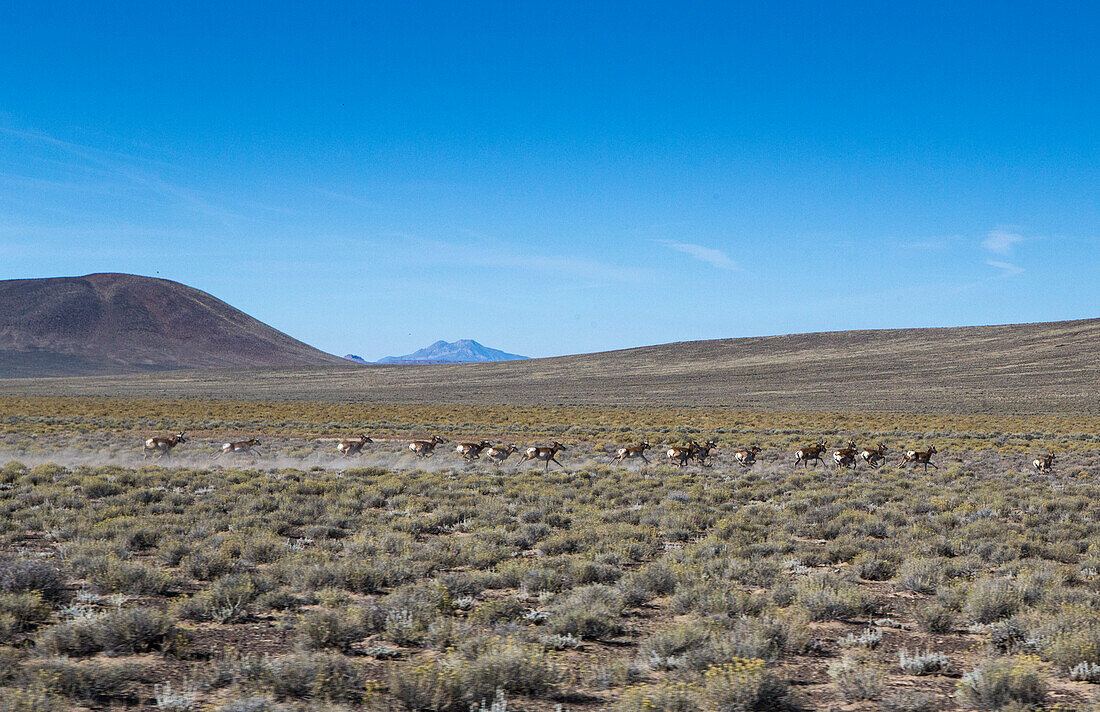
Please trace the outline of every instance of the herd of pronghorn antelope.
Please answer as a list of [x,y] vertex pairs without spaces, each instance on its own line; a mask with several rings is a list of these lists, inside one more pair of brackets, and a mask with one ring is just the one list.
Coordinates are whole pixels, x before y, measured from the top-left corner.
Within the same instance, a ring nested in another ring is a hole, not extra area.
[[[501,465],[513,454],[522,452],[519,463],[531,461],[544,463],[544,469],[548,471],[551,463],[566,468],[557,458],[559,452],[569,449],[556,440],[550,446],[532,446],[522,449],[513,444],[494,444],[487,440],[456,443],[453,451],[469,463],[480,460],[483,453],[490,462]],[[857,470],[860,460],[873,470],[887,463],[887,448],[881,441],[874,447],[859,448],[854,440],[848,440],[846,444],[832,451],[832,461],[837,471],[845,469]],[[669,464],[681,469],[691,463],[704,467],[718,444],[712,440],[701,443],[693,440],[683,445],[669,445],[664,452]],[[175,435],[149,438],[143,443],[143,457],[156,454],[168,459],[175,447],[188,441],[186,433],[182,431]],[[830,451],[826,441],[822,439],[817,442],[794,450],[794,467],[810,468],[811,463],[825,465],[824,456]],[[608,462],[621,465],[629,460],[638,459],[649,465],[652,461],[644,454],[652,447],[647,440],[635,445],[617,447]],[[938,451],[933,444],[924,450],[909,449],[902,451],[898,466],[902,468],[911,464],[939,470],[931,460]],[[224,455],[248,454],[254,458],[259,454],[260,440],[252,438],[247,440],[225,442],[213,456],[214,461]],[[437,446],[447,444],[447,440],[436,434],[427,439],[406,441],[408,450],[418,458],[433,457]],[[344,457],[363,454],[364,445],[376,442],[363,434],[354,438],[337,440],[336,452]],[[759,446],[753,446],[733,452],[735,462],[746,470],[752,468],[763,451]],[[1033,459],[1031,463],[1036,472],[1045,473],[1054,469],[1055,453],[1050,451]]]

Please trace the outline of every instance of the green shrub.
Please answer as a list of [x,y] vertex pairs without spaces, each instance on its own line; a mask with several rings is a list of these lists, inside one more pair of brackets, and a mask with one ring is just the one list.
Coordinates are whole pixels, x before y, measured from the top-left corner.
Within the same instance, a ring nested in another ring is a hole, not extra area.
[[0,712],[69,712],[72,706],[70,702],[58,696],[39,684],[29,689],[0,687]]
[[618,592],[604,585],[594,584],[573,590],[561,601],[554,604],[548,625],[553,633],[573,635],[586,639],[602,639],[616,635],[622,630],[619,618],[622,612],[622,600]]
[[884,581],[893,578],[898,569],[896,563],[887,559],[878,557],[871,553],[863,553],[856,557],[852,563],[855,570],[862,579],[873,581]]
[[957,683],[957,698],[960,705],[977,710],[1000,710],[1014,704],[1030,707],[1041,706],[1047,699],[1047,683],[1037,658],[1030,656],[1020,656],[1015,658],[994,660],[983,663],[963,676]]
[[165,649],[175,634],[175,621],[170,617],[153,609],[137,607],[117,610],[94,617],[82,618],[55,625],[41,632],[37,645],[48,652],[59,655],[82,656],[103,652],[114,655],[139,653]]
[[175,631],[175,621],[169,616],[153,609],[137,607],[114,611],[101,616],[95,620],[95,637],[102,650],[112,655],[125,654],[133,654],[163,649]]
[[619,583],[619,588],[622,593],[624,604],[629,607],[637,607],[647,603],[657,596],[672,594],[676,587],[676,581],[672,571],[665,566],[658,564],[653,564],[639,569],[625,576]]
[[732,621],[728,635],[731,652],[739,658],[774,660],[786,653],[798,654],[805,651],[810,641],[808,623],[805,617],[793,613],[781,617],[766,615],[755,617],[742,616]]
[[44,690],[89,704],[98,705],[113,702],[136,702],[132,684],[136,672],[132,664],[106,664],[94,661],[76,662],[58,658],[28,663],[23,673]]
[[903,691],[884,698],[881,703],[883,709],[887,712],[933,712],[938,709],[938,700],[936,696],[925,693],[913,691]]
[[1020,596],[1008,581],[997,579],[984,579],[975,583],[969,590],[963,610],[963,614],[968,620],[979,623],[990,623],[1011,616],[1020,608]]
[[923,559],[907,560],[900,568],[897,575],[897,586],[901,589],[923,594],[931,594],[935,593],[942,580],[942,565],[933,560]]
[[67,601],[69,597],[61,573],[56,567],[41,561],[0,559],[0,593],[15,593],[38,592],[46,602],[55,604]]
[[651,670],[667,670],[680,669],[701,670],[717,662],[714,658],[714,633],[706,628],[696,623],[687,623],[656,631],[648,637],[640,644],[636,658],[639,664]]
[[493,698],[496,690],[531,696],[545,695],[554,689],[560,677],[557,666],[540,647],[510,639],[493,637],[468,644],[438,660],[429,661],[411,668],[395,669],[390,675],[390,692],[409,710],[431,710],[439,712],[467,712],[471,705]]
[[1100,626],[1093,621],[1092,625],[1082,625],[1081,627],[1053,632],[1040,637],[1039,652],[1042,659],[1049,661],[1066,671],[1079,663],[1100,664]]
[[50,608],[44,601],[42,595],[38,590],[29,592],[0,594],[0,618],[9,617],[13,624],[14,632],[23,632],[46,620],[50,614]]
[[918,608],[915,613],[915,618],[920,629],[929,633],[946,634],[952,632],[955,628],[955,615],[952,610],[937,603],[929,603]]
[[250,606],[259,594],[269,588],[270,584],[249,574],[232,574],[215,580],[203,595],[208,611],[208,619],[221,623],[232,623],[243,622],[251,617]]
[[660,685],[637,686],[626,689],[611,709],[615,712],[697,712],[701,709],[696,701],[697,693],[691,686],[684,683],[667,683]]
[[706,710],[727,710],[764,711],[796,709],[797,705],[791,695],[787,683],[768,670],[764,661],[756,659],[735,659],[728,663],[709,668],[704,674],[703,685],[699,697],[700,706]]
[[812,574],[801,581],[796,587],[795,602],[803,608],[813,620],[843,620],[869,613],[873,608],[867,597],[859,590],[830,574]]
[[191,553],[184,557],[180,563],[181,568],[189,577],[202,581],[209,581],[229,573],[233,569],[233,564],[230,558],[221,552],[214,552],[199,550]]
[[487,601],[476,608],[471,617],[474,620],[487,625],[494,625],[519,620],[525,613],[526,608],[513,598],[507,598]]
[[302,700],[311,699],[355,702],[361,700],[365,694],[364,679],[358,667],[345,656],[333,653],[295,653],[271,658],[265,658],[262,662],[249,664],[243,672],[246,686],[258,691],[270,692],[279,700]]
[[878,665],[868,660],[856,658],[844,658],[828,666],[828,673],[843,698],[850,701],[855,700],[873,700],[879,698],[884,688],[883,672]]
[[317,650],[332,648],[346,653],[351,651],[353,645],[365,637],[366,629],[361,616],[354,612],[321,609],[309,611],[300,617],[297,626],[300,641],[306,649]]
[[172,577],[164,571],[141,563],[133,563],[111,559],[106,567],[92,574],[91,583],[98,593],[123,593],[133,595],[164,595],[174,583]]
[[262,611],[291,611],[296,610],[304,604],[304,600],[287,590],[272,590],[258,596],[255,602],[255,607]]

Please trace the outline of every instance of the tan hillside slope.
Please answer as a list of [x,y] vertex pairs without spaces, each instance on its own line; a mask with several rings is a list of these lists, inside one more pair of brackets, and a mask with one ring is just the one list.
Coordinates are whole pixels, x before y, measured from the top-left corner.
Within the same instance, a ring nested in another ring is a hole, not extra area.
[[77,379],[0,381],[0,393],[201,397],[270,400],[312,400],[337,402],[562,405],[705,406],[753,409],[1032,414],[1048,413],[1100,415],[1100,319],[1073,321],[1000,326],[836,332],[676,343],[610,352],[500,363],[312,369],[185,372]]

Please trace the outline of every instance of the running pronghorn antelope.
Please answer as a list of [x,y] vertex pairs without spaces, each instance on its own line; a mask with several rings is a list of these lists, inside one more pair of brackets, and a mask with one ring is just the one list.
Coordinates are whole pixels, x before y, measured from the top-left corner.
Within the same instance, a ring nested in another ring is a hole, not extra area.
[[847,447],[835,450],[832,456],[837,469],[846,468],[855,468],[856,464],[857,447],[854,441],[849,440]]
[[924,451],[908,450],[904,453],[900,466],[904,467],[905,465],[910,463],[923,464],[925,473],[929,465],[938,471],[938,467],[935,464],[930,462],[931,456],[937,452],[935,446],[931,445],[928,450]]
[[490,446],[486,452],[487,457],[498,463],[503,463],[511,454],[519,451],[519,448],[514,445],[501,445],[497,446]]
[[826,451],[827,447],[825,440],[821,440],[816,444],[804,447],[797,450],[795,456],[795,468],[799,464],[804,464],[804,469],[808,469],[808,465],[810,461],[823,462],[821,455]]
[[520,463],[530,460],[541,460],[545,462],[545,470],[548,470],[550,462],[554,462],[564,469],[564,467],[560,462],[556,460],[556,454],[560,451],[568,449],[565,446],[556,441],[550,447],[536,446],[528,447],[525,451],[521,459]]
[[245,441],[227,442],[222,445],[220,452],[215,455],[215,459],[226,454],[238,454],[245,453],[255,457],[258,453],[253,449],[261,446],[261,442],[257,439],[253,438]]
[[882,443],[879,443],[877,448],[873,449],[866,447],[860,451],[860,458],[872,468],[876,468],[885,463],[885,456],[887,449]]
[[357,455],[361,454],[363,447],[368,443],[374,442],[370,437],[359,435],[357,439],[345,440],[339,441],[336,448],[339,453],[346,457],[352,455]]
[[438,445],[446,442],[444,439],[434,434],[430,440],[418,440],[410,441],[407,448],[418,457],[427,457],[433,454],[434,448]]
[[693,456],[695,451],[699,446],[697,442],[691,441],[687,446],[671,446],[667,449],[666,454],[670,464],[674,464],[679,468],[683,468]]
[[691,458],[697,461],[700,466],[707,467],[706,461],[712,450],[717,449],[718,445],[715,441],[711,440],[702,445],[696,444],[691,454]]
[[1047,454],[1036,457],[1032,462],[1033,467],[1039,472],[1042,473],[1052,470],[1055,458],[1055,455],[1052,451]]
[[755,445],[747,449],[739,450],[734,453],[734,457],[738,464],[746,468],[750,468],[755,464],[757,457],[762,451],[759,447]]
[[649,441],[645,441],[635,446],[627,446],[619,448],[611,461],[617,464],[622,464],[626,459],[640,458],[649,465],[650,462],[644,454],[646,449],[650,447]]
[[165,437],[151,437],[144,442],[143,449],[143,459],[148,457],[150,452],[158,452],[164,457],[170,457],[171,450],[176,446],[187,441],[184,431],[180,431],[177,435]]
[[486,448],[490,447],[491,443],[487,441],[482,441],[478,443],[459,443],[456,445],[455,452],[459,453],[463,459],[470,460],[480,459],[481,452]]

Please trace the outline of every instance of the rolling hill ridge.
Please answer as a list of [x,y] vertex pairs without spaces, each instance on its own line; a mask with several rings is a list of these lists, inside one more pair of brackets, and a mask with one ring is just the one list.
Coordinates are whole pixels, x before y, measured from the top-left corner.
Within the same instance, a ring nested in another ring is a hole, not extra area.
[[432,365],[404,368],[346,365],[342,368],[265,369],[149,374],[134,376],[0,381],[0,395],[115,395],[140,397],[168,393],[180,397],[410,404],[717,407],[749,410],[1100,415],[1100,319],[1083,320],[1015,325],[832,332],[675,343],[600,353],[493,363]]

